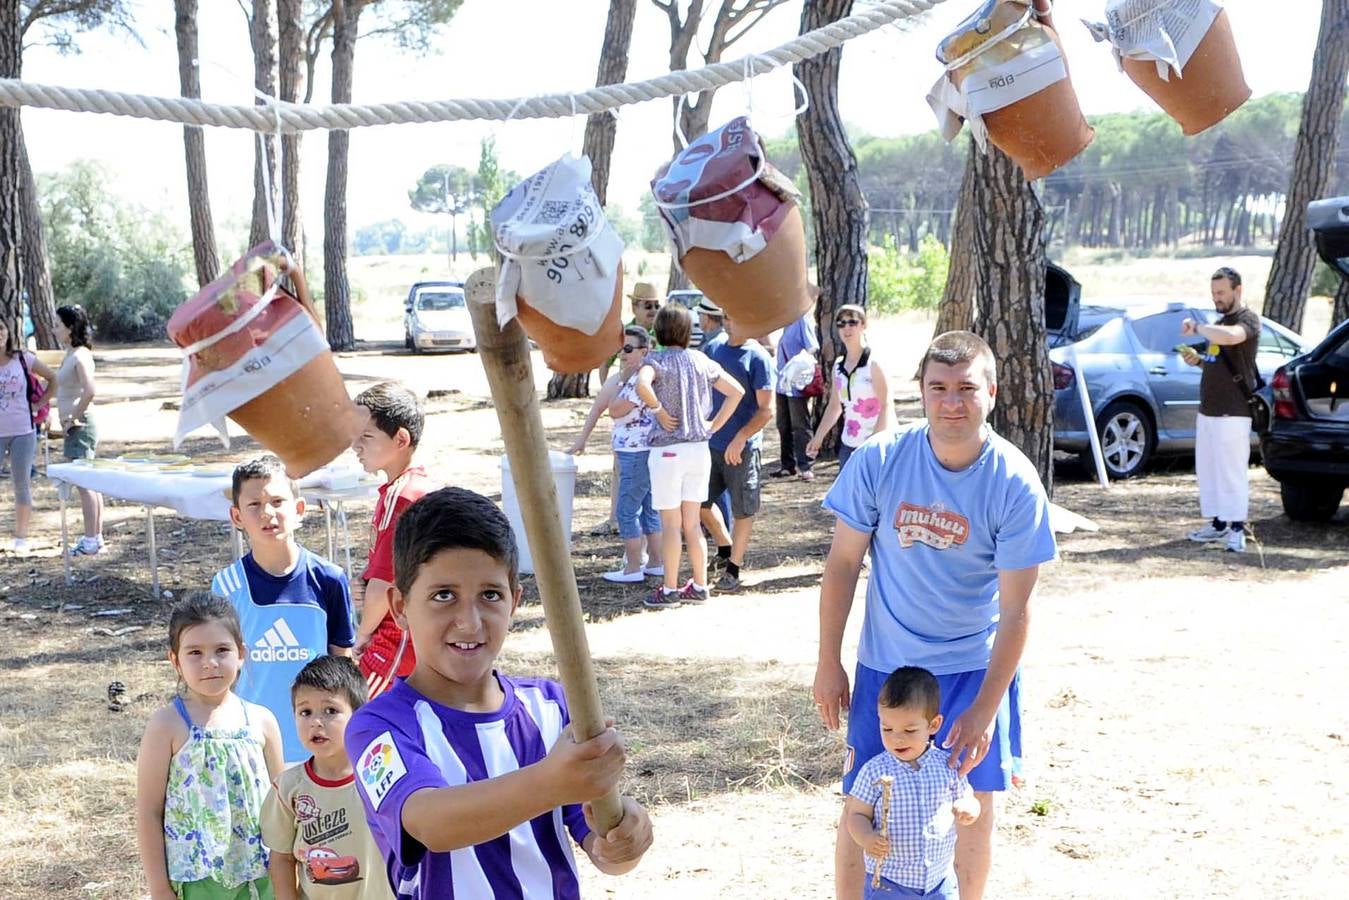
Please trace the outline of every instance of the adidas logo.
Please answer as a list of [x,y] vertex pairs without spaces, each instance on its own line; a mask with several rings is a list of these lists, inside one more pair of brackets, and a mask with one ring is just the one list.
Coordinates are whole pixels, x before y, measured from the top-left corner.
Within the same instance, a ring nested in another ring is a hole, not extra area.
[[256,662],[309,661],[313,655],[310,649],[302,646],[283,618],[278,618],[270,628],[255,643],[249,654],[250,660]]

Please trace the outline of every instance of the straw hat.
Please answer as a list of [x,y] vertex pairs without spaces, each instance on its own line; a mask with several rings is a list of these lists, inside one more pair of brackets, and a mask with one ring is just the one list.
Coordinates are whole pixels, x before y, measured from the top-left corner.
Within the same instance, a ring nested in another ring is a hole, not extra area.
[[640,301],[658,300],[662,299],[653,284],[648,282],[637,282],[634,286],[632,293],[627,295],[632,301]]
[[699,313],[711,316],[724,318],[724,311],[704,295],[699,301],[695,309]]

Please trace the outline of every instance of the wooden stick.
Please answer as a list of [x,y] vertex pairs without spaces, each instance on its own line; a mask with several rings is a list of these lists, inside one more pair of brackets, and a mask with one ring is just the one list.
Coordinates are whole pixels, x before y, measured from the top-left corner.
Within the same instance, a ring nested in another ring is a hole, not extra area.
[[[465,291],[479,350],[488,379],[515,485],[536,577],[576,739],[581,742],[602,733],[604,723],[568,541],[557,511],[557,497],[538,403],[527,338],[517,321],[498,328],[495,301],[496,268],[481,268],[466,281]],[[616,789],[591,803],[599,835],[604,835],[622,819],[622,808]]]
[[[880,809],[880,836],[888,840],[888,819],[890,810],[894,780],[893,776],[885,775],[878,778],[876,784],[881,788]],[[889,854],[887,848],[887,853],[879,858],[873,870],[871,887],[874,891],[880,887],[881,875],[881,863]]]

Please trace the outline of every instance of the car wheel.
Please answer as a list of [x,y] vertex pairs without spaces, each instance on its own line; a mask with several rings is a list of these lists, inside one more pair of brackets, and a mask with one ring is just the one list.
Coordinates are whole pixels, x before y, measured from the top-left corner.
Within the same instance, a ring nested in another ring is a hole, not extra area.
[[[1114,401],[1097,418],[1097,427],[1108,476],[1113,479],[1125,479],[1135,477],[1143,472],[1154,452],[1156,438],[1150,416],[1139,404],[1129,401]],[[1082,452],[1082,463],[1094,472],[1095,464],[1090,447]]]
[[414,341],[412,336],[410,332],[405,331],[405,349],[412,350],[414,349]]
[[1322,483],[1299,481],[1282,481],[1280,485],[1281,500],[1285,512],[1290,519],[1297,521],[1324,522],[1330,519],[1336,514],[1343,495],[1343,486],[1336,487]]

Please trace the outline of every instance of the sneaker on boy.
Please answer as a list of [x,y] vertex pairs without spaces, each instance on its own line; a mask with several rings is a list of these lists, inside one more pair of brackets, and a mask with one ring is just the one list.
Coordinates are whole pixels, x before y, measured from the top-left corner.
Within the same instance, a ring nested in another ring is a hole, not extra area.
[[286,763],[303,760],[306,754],[289,711],[291,684],[306,663],[325,654],[350,655],[355,640],[349,582],[343,569],[300,546],[294,537],[306,507],[295,482],[287,477],[280,459],[270,455],[236,466],[231,484],[231,523],[246,533],[251,551],[213,577],[211,594],[229,600],[238,612],[248,654],[236,691],[244,699],[266,707],[276,716],[281,732]]
[[1225,541],[1228,537],[1230,530],[1226,524],[1216,519],[1196,530],[1187,533],[1187,539],[1196,542],[1208,542]]
[[578,898],[579,882],[570,842],[576,842],[599,870],[616,876],[632,869],[652,842],[647,812],[631,798],[622,798],[622,821],[603,838],[592,831],[584,805],[614,788],[622,772],[624,753],[612,727],[588,741],[576,741],[570,732],[567,701],[561,686],[547,679],[511,677],[495,669],[520,593],[517,543],[503,513],[485,497],[454,487],[428,493],[403,514],[394,542],[396,584],[390,598],[394,618],[407,630],[417,651],[414,671],[353,715],[345,741],[369,822],[400,900],[450,897]]
[[381,855],[368,826],[343,738],[351,715],[366,702],[366,685],[358,667],[348,658],[327,655],[309,663],[299,673],[292,688],[294,726],[310,756],[303,764],[287,768],[274,780],[261,809],[262,841],[270,852],[269,874],[277,898],[298,897],[307,900],[393,900]]
[[389,593],[394,581],[393,544],[396,521],[412,503],[437,486],[413,460],[424,429],[424,413],[414,393],[394,382],[382,382],[357,395],[355,402],[370,409],[370,421],[352,446],[366,473],[383,472],[387,482],[380,487],[372,525],[372,543],[366,567],[361,575],[364,585],[359,603],[360,621],[357,632],[357,661],[366,678],[372,700],[391,686],[395,677],[407,677],[415,666],[415,650],[390,614]]

